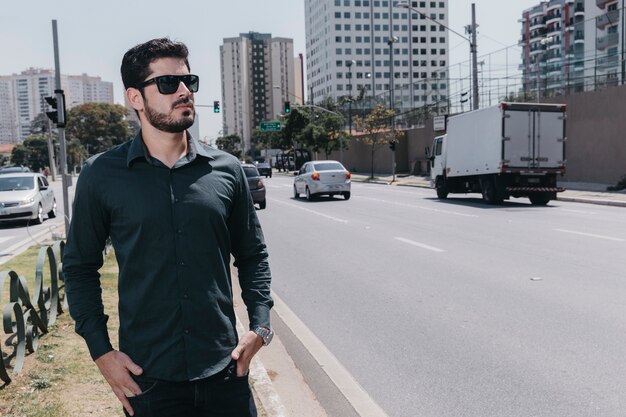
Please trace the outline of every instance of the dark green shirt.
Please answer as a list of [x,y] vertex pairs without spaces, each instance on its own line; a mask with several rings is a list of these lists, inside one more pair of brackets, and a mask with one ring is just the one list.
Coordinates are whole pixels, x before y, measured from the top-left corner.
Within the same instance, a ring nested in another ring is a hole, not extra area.
[[96,359],[112,349],[107,330],[108,316],[104,314],[98,270],[103,264],[103,250],[107,237],[111,237],[119,267],[119,348],[143,369],[146,376],[174,381],[190,380],[207,377],[220,371],[228,364],[232,350],[236,347],[237,339],[229,256],[233,255],[251,326],[270,326],[269,312],[273,304],[270,295],[271,278],[263,235],[240,163],[235,157],[197,142],[188,135],[189,152],[170,169],[148,153],[140,132],[133,140],[89,159],[82,170],[76,186],[72,219],[63,259],[63,270],[71,316],[76,320],[76,330],[86,341],[92,358]]

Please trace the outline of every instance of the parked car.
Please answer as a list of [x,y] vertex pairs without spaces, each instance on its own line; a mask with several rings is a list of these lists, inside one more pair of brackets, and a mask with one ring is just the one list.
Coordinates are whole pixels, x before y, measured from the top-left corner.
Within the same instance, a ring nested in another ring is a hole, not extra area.
[[351,174],[340,162],[332,160],[324,160],[322,161],[310,161],[305,163],[297,173],[294,182],[294,198],[299,198],[300,194],[305,193],[307,200],[311,200],[317,196],[322,195],[327,195],[331,196],[338,195],[342,195],[346,200],[350,199],[351,193]]
[[260,175],[271,178],[272,176],[272,169],[269,163],[265,162],[259,162],[255,165]]
[[57,216],[56,212],[57,208],[55,196],[45,176],[37,173],[14,173],[0,176],[0,222],[4,221],[19,220],[34,220],[35,224],[43,223],[45,213],[49,219]]
[[251,164],[242,164],[242,167],[247,178],[249,188],[255,204],[259,204],[260,209],[266,209],[266,190],[262,179],[255,165]]
[[2,174],[17,173],[27,172],[31,172],[31,171],[28,167],[20,166],[9,166],[1,167],[0,170],[0,175]]

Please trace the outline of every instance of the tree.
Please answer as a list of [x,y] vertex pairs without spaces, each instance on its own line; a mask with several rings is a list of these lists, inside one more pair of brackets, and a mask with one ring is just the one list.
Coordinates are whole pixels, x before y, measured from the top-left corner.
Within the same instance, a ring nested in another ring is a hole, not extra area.
[[311,121],[310,110],[303,108],[297,108],[292,110],[287,119],[283,131],[283,141],[281,144],[280,148],[284,149],[291,148],[294,144],[294,142],[304,142],[302,135],[305,128]]
[[11,157],[11,163],[15,165],[21,165],[30,167],[34,171],[39,171],[49,165],[48,141],[46,136],[41,134],[27,136],[22,144],[16,145],[13,149]]
[[232,134],[216,138],[216,145],[219,149],[229,153],[240,159],[242,154],[241,145],[241,138],[236,134]]
[[45,113],[40,113],[31,121],[30,128],[30,133],[35,134],[48,133],[49,130],[51,130],[53,134],[56,134],[56,129],[55,125],[51,122]]
[[345,124],[345,119],[341,114],[322,110],[318,110],[312,115],[312,121],[303,130],[301,136],[303,143],[311,147],[316,152],[323,151],[327,160],[330,154],[334,151],[348,148],[348,138],[351,136],[344,130]]
[[284,123],[281,123],[281,131],[267,131],[269,132],[262,131],[257,127],[254,131],[253,136],[255,139],[255,144],[260,148],[268,148],[272,149],[277,148],[282,148],[284,144],[284,134],[283,130],[284,126]]
[[89,156],[86,150],[81,143],[79,139],[71,138],[66,143],[66,155],[68,168],[71,172],[75,167],[81,166],[84,162]]
[[387,109],[384,105],[380,104],[368,115],[362,118],[357,116],[354,121],[357,129],[363,131],[365,134],[357,138],[361,142],[370,145],[371,149],[371,179],[374,179],[374,160],[375,152],[384,144],[395,142],[397,138],[395,133],[392,128],[392,120],[395,114],[393,110]]
[[68,119],[66,129],[66,133],[69,139],[78,139],[89,155],[93,155],[107,150],[130,139],[131,132],[127,118],[127,109],[123,106],[117,104],[101,103],[86,103],[72,108],[68,113]]

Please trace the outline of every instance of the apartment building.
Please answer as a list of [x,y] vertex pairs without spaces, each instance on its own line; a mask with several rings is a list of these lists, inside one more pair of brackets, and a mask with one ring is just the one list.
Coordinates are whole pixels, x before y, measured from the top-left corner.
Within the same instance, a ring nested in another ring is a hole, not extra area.
[[343,98],[359,97],[372,105],[380,102],[390,106],[390,91],[393,85],[393,108],[400,112],[430,105],[437,106],[444,114],[448,106],[449,94],[448,68],[449,62],[448,31],[443,27],[448,25],[448,0],[403,2],[382,0],[305,0],[305,18],[308,91],[316,104],[328,98],[339,101]]
[[223,39],[223,44],[220,48],[222,93],[223,135],[237,134],[242,138],[244,151],[248,151],[254,141],[253,134],[261,122],[274,120],[282,113],[285,101],[296,102],[304,96],[296,81],[296,69],[294,63],[294,51],[292,39],[278,37],[274,38],[269,34],[249,32],[236,37]]
[[520,45],[522,49],[522,62],[520,66],[522,73],[524,92],[532,96],[546,97],[596,89],[620,83],[624,79],[623,62],[624,53],[622,0],[552,0],[543,2],[523,12]]
[[[0,143],[20,143],[30,134],[31,122],[37,115],[48,110],[48,106],[44,98],[48,96],[54,96],[55,84],[55,70],[30,68],[18,74],[0,76]],[[65,93],[67,109],[88,102],[105,102],[113,104],[113,86],[111,82],[101,81],[100,77],[92,77],[85,74],[79,76],[61,75],[61,87]]]

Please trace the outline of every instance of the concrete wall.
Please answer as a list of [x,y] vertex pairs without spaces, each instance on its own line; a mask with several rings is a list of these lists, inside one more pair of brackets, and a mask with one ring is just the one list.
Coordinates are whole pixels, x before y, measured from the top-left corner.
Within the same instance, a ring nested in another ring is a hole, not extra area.
[[[554,103],[565,103],[567,107],[566,149],[567,163],[567,171],[562,181],[608,184],[616,184],[626,173],[626,86],[618,86],[595,92],[586,92],[550,99]],[[432,139],[442,133],[432,131],[432,120],[428,120],[423,128],[409,130],[405,136],[401,138],[396,151],[397,173],[427,174],[428,165],[425,159],[424,148],[432,146]],[[350,142],[350,149],[343,153],[344,164],[350,170],[361,173],[370,173],[371,147],[361,143],[355,138]],[[378,174],[390,174],[392,157],[390,148],[386,144],[378,146],[374,159],[374,172]],[[339,160],[341,155],[335,151],[330,158]]]
[[616,184],[622,176],[626,175],[626,86],[618,86],[595,92],[580,93],[554,99],[550,101],[565,103],[567,107],[567,140],[566,145],[567,171],[563,181],[585,182],[607,184]]

